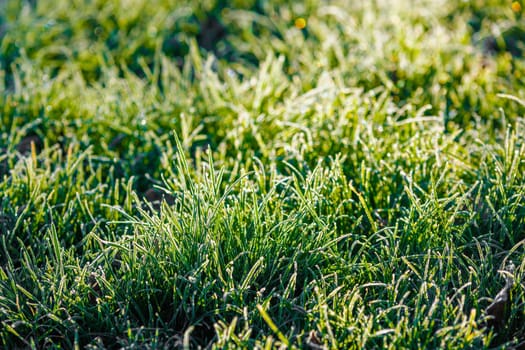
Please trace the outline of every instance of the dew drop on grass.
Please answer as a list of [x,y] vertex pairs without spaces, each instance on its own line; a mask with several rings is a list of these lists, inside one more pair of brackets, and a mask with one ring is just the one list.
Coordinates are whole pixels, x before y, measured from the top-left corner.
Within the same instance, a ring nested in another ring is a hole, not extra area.
[[55,20],[51,20],[47,22],[44,26],[44,27],[46,30],[52,27],[56,24],[56,21]]
[[236,77],[236,74],[234,70],[232,69],[227,69],[227,73],[229,77],[234,78]]
[[138,117],[138,124],[141,126],[145,126],[146,124],[146,117],[144,112],[140,112],[140,113]]

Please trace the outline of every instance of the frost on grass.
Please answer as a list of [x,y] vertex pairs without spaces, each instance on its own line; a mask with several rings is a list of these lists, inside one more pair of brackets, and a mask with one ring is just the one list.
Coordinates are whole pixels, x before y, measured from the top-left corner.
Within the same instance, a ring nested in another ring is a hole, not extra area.
[[525,202],[524,79],[522,2],[405,1],[257,2],[175,3],[163,0],[105,1],[0,1],[0,348],[117,348],[121,347],[302,348],[518,348],[524,344]]

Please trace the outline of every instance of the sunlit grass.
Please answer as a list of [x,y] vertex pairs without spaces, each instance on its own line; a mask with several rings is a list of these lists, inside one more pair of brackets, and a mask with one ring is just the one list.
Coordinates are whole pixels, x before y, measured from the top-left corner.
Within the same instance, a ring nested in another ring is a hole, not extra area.
[[[521,2],[485,1],[237,2],[202,5],[197,2],[142,1],[7,1],[0,5],[0,347],[13,348],[172,348],[176,347],[356,349],[369,348],[507,348],[525,343],[525,120],[525,41]],[[504,311],[493,320],[488,307],[507,281],[512,281]]]

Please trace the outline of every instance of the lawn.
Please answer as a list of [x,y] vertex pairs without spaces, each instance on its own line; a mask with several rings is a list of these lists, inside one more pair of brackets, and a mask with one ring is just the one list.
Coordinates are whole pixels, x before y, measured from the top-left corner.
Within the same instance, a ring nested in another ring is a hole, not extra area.
[[0,2],[0,348],[131,349],[212,348],[387,349],[525,349],[525,5],[522,1],[472,0],[275,1],[63,0],[4,0]]

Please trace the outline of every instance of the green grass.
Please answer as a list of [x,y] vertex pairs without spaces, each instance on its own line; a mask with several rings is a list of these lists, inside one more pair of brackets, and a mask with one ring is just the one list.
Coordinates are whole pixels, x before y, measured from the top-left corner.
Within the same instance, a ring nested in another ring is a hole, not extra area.
[[[0,1],[0,348],[258,348],[355,349],[370,348],[451,349],[514,348],[525,341],[525,50],[524,3],[505,1],[286,1],[174,2],[162,0],[98,1]],[[512,287],[504,315],[492,322],[486,309],[512,275]],[[305,18],[306,28],[299,29],[297,19]]]

